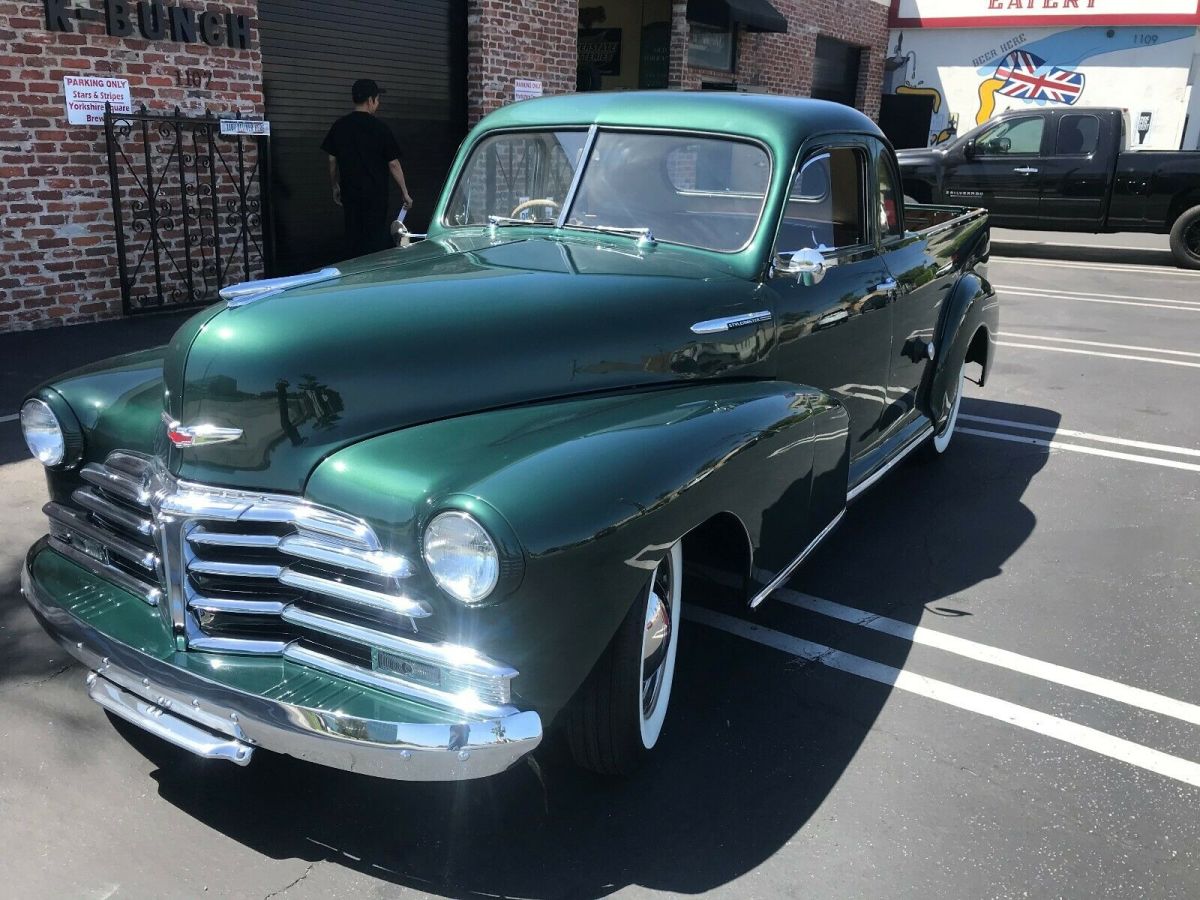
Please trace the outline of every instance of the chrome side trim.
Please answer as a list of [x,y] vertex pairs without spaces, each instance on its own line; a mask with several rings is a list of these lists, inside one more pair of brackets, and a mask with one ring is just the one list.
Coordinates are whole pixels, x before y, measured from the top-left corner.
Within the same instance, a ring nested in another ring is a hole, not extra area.
[[50,534],[47,540],[51,548],[90,573],[111,583],[137,597],[151,606],[158,606],[163,596],[161,589],[145,583],[123,571],[99,561],[77,549],[70,544]]
[[750,601],[749,605],[751,609],[757,608],[771,593],[785,582],[828,534],[841,522],[846,512],[844,507],[810,543],[793,562],[788,565],[784,570]]
[[[416,723],[380,720],[309,707],[228,687],[153,657],[103,635],[59,606],[32,578],[28,563],[47,545],[41,541],[31,549],[21,573],[21,590],[42,626],[69,653],[107,681],[185,721],[253,747],[259,747],[338,769],[392,779],[416,781],[452,781],[485,777],[502,772],[538,746],[542,737],[541,717],[531,710],[481,722],[448,712],[440,720]],[[357,688],[346,682],[347,691]]]
[[934,432],[933,426],[929,425],[921,431],[901,450],[890,460],[848,492],[847,502],[851,501],[877,482]]
[[707,334],[722,333],[750,325],[771,321],[773,317],[768,309],[751,313],[699,322],[691,326],[691,332],[700,335]]
[[401,654],[435,665],[453,669],[483,678],[512,679],[518,674],[517,670],[480,654],[470,648],[458,645],[417,641],[377,631],[291,606],[283,612],[283,619],[291,623]]
[[341,271],[335,267],[326,267],[314,272],[291,276],[249,281],[219,289],[219,296],[226,301],[229,308],[237,308],[271,295],[277,294],[292,288],[309,285],[341,277]]
[[285,659],[335,676],[389,693],[403,696],[438,708],[473,717],[488,718],[511,716],[518,712],[513,706],[488,703],[472,693],[452,694],[347,663],[292,643],[282,652]]
[[431,611],[425,604],[401,595],[393,595],[287,569],[279,577],[279,582],[285,586],[333,597],[371,610],[413,618],[423,618],[429,616]]
[[250,762],[254,748],[238,740],[217,735],[167,712],[163,707],[151,703],[92,672],[87,677],[88,694],[91,699],[110,712],[128,722],[202,758],[224,760],[242,766]]

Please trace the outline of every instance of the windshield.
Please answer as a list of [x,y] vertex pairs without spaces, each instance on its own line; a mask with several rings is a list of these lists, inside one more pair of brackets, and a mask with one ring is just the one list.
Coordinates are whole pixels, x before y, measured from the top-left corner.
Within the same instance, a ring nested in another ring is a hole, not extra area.
[[483,140],[472,152],[447,207],[444,225],[494,225],[557,224],[565,202],[572,204],[562,224],[567,228],[626,232],[663,241],[725,252],[740,250],[752,239],[763,207],[770,174],[770,158],[762,147],[734,139],[680,134],[600,131],[596,138],[573,198],[568,195],[588,137],[584,131],[546,131],[496,134]]

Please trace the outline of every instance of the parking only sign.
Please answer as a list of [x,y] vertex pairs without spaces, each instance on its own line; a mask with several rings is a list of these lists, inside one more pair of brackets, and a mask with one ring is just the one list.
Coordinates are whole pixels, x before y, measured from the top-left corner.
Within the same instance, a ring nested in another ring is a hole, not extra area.
[[66,76],[63,80],[65,104],[69,125],[102,125],[106,103],[110,103],[114,112],[133,113],[129,81],[124,79],[88,76]]

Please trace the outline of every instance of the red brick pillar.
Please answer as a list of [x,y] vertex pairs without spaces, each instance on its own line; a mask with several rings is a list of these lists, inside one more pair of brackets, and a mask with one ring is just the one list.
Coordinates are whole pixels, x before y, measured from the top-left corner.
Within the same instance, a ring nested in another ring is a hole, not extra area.
[[522,78],[541,81],[546,95],[574,92],[576,83],[578,3],[566,0],[468,0],[468,122],[473,125],[486,114],[513,100],[515,79]]

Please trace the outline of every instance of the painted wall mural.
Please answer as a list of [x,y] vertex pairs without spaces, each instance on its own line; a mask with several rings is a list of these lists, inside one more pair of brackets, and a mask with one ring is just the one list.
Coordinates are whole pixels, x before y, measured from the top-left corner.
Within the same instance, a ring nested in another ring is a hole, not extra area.
[[1063,30],[1032,28],[1021,31],[997,29],[918,29],[893,31],[893,49],[886,63],[885,94],[933,97],[933,111],[929,128],[929,145],[940,144],[1010,108],[1032,105],[1070,105],[1119,106],[1129,109],[1134,119],[1149,112],[1151,124],[1143,146],[1170,149],[1180,146],[1188,97],[1188,73],[1198,49],[1197,28],[1184,26],[1107,28],[1090,26]]

